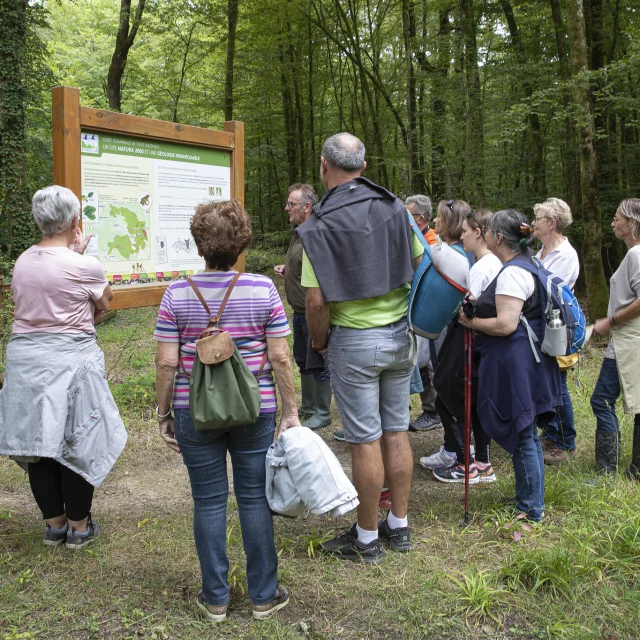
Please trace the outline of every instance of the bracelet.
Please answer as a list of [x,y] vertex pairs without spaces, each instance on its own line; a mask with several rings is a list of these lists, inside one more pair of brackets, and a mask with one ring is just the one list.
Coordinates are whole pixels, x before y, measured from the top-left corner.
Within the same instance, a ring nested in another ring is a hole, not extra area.
[[167,417],[171,414],[172,408],[170,405],[169,409],[166,414],[162,415],[159,412],[159,404],[156,408],[156,416],[159,418],[165,418]]

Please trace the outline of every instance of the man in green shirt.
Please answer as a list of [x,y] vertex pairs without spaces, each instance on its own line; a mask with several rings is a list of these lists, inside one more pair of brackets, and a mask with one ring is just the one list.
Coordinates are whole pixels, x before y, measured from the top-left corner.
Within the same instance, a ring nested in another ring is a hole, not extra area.
[[[360,502],[354,527],[321,546],[325,553],[348,559],[361,559],[368,563],[378,563],[384,554],[380,538],[388,539],[392,550],[409,551],[411,546],[407,512],[413,467],[412,454],[408,438],[410,378],[415,364],[415,341],[406,321],[412,272],[422,257],[423,247],[411,232],[405,207],[393,194],[361,177],[366,166],[362,141],[348,134],[338,134],[325,141],[321,159],[321,178],[328,191],[299,231],[303,242],[302,285],[307,288],[306,303],[307,321],[314,348],[327,356],[335,400],[342,419],[345,440],[350,444],[354,482]],[[378,521],[378,503],[385,476],[389,485],[392,507],[386,520]]]

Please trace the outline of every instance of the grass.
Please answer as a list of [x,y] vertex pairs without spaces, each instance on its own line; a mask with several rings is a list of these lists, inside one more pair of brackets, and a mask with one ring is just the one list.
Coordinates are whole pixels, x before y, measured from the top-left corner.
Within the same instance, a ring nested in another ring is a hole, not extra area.
[[[324,537],[352,524],[352,514],[337,520],[309,515],[294,520],[275,518],[280,581],[291,588],[292,602],[276,619],[259,624],[250,622],[244,557],[238,514],[233,496],[229,497],[227,536],[230,561],[231,606],[228,624],[213,626],[197,614],[193,601],[201,583],[192,534],[192,509],[187,477],[180,459],[158,440],[153,412],[154,309],[127,310],[99,328],[99,338],[106,355],[110,383],[130,434],[128,446],[104,485],[96,492],[94,513],[104,532],[93,547],[75,554],[41,545],[42,524],[23,472],[13,463],[0,459],[0,640],[55,638],[231,638],[296,640],[435,638],[630,639],[640,637],[640,485],[623,477],[598,477],[593,470],[593,436],[595,424],[588,402],[603,354],[601,347],[588,352],[582,365],[582,390],[575,389],[575,373],[569,375],[578,428],[578,455],[569,465],[546,470],[546,521],[533,527],[515,523],[499,499],[513,494],[513,477],[509,457],[496,447],[493,456],[499,482],[471,489],[472,526],[462,528],[462,487],[438,484],[416,464],[409,512],[415,549],[407,555],[388,552],[382,565],[371,567],[322,557],[315,552]],[[410,435],[415,459],[438,448],[441,432]],[[321,432],[349,472],[350,461],[344,445],[331,440],[332,427]],[[622,422],[624,464],[628,464],[632,424],[627,416]],[[334,408],[334,428],[339,420]]]

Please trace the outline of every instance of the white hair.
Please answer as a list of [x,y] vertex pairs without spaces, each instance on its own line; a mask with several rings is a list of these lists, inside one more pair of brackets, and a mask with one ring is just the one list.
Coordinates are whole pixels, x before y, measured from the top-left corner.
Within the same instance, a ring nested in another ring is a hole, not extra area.
[[432,204],[430,199],[427,195],[418,194],[407,197],[405,205],[413,204],[415,209],[415,214],[423,216],[428,221],[430,221],[432,214]]
[[635,241],[640,237],[640,199],[636,198],[630,198],[622,201],[619,206],[620,213],[628,220],[632,223],[632,236]]
[[550,197],[542,203],[535,204],[533,208],[536,215],[540,212],[543,215],[556,221],[558,231],[562,231],[570,225],[572,224],[572,214],[569,205],[564,201],[558,198]]
[[80,213],[80,203],[77,197],[70,189],[57,185],[52,185],[35,192],[32,201],[32,214],[37,225],[44,236],[54,236],[67,231],[72,224],[74,217]]

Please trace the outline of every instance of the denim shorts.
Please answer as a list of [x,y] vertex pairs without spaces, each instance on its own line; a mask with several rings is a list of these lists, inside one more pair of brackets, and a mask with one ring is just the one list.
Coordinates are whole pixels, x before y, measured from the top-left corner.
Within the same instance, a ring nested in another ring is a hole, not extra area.
[[409,402],[410,382],[416,359],[415,338],[409,331],[406,319],[390,325],[368,329],[356,329],[338,326],[332,326],[328,350],[329,367],[331,372],[331,385],[343,425],[345,440],[351,443],[363,443],[372,442],[380,438],[384,432],[407,431],[409,422]]

